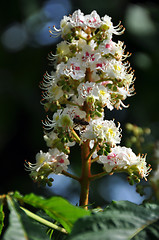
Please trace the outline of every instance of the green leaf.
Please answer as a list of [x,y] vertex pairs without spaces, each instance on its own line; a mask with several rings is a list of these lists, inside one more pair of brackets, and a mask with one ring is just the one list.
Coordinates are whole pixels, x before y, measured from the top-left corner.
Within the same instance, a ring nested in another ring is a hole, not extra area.
[[44,199],[43,197],[37,196],[36,195],[32,193],[24,196],[21,195],[17,192],[15,192],[14,197],[21,201],[31,205],[37,208],[39,208],[43,210],[52,218],[61,224],[62,224],[65,229],[70,233],[75,222],[80,218],[87,215],[90,215],[90,211],[72,205],[66,200],[60,197],[52,197],[48,199]]
[[3,205],[3,199],[0,198],[0,235],[1,235],[4,224],[4,218]]
[[3,240],[49,240],[49,236],[46,233],[47,228],[33,220],[28,217],[23,210],[21,210],[18,204],[14,199],[9,196],[7,196],[7,200],[9,209],[10,210],[9,219],[9,225],[5,233],[4,232]]
[[113,202],[101,213],[97,213],[90,215],[92,216],[87,216],[81,219],[76,222],[69,238],[69,240],[97,240],[95,239],[102,240],[128,240],[132,239],[137,240],[142,239],[146,240],[153,239],[159,239],[159,206],[155,204],[147,204],[144,206],[140,206],[130,202],[126,201],[121,201],[117,202]]

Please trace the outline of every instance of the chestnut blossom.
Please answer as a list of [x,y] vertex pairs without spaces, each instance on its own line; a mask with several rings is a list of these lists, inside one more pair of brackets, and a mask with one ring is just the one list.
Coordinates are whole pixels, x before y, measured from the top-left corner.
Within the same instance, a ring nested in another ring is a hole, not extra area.
[[77,58],[73,57],[75,58],[70,58],[66,64],[62,62],[61,63],[57,65],[57,77],[65,76],[70,77],[71,77],[76,80],[80,80],[85,77],[85,67],[81,66],[81,65],[80,61]]
[[103,55],[108,54],[110,54],[115,55],[115,54],[117,50],[116,43],[111,40],[104,40],[99,46],[99,50]]
[[112,148],[110,153],[106,156],[105,155],[99,156],[99,160],[98,162],[104,165],[104,169],[108,172],[114,171],[112,170],[115,169],[119,169],[128,170],[133,166],[135,171],[142,177],[140,178],[146,178],[151,170],[150,167],[151,166],[146,166],[145,156],[139,156],[141,155],[136,156],[136,154],[131,150],[133,149],[129,148],[118,146],[114,146],[116,147]]
[[56,110],[58,111],[53,114],[53,119],[47,118],[47,121],[43,122],[43,124],[46,130],[50,130],[54,128],[57,129],[59,127],[61,127],[65,129],[73,126],[73,119],[78,116],[79,118],[83,118],[87,115],[86,114],[85,112],[80,110],[77,106],[68,106],[70,107],[66,107],[63,111],[62,109]]
[[92,65],[98,61],[98,60],[101,56],[99,52],[95,50],[92,50],[92,49],[90,45],[86,45],[78,56],[80,58],[81,62],[81,63],[84,67],[91,68]]
[[94,9],[91,14],[83,16],[85,15],[80,11],[82,10],[77,10],[71,15],[73,16],[64,16],[62,20],[61,21],[59,30],[55,28],[55,25],[52,30],[51,28],[49,32],[55,36],[61,34],[63,37],[71,32],[71,30],[76,28],[77,29],[81,28],[84,30],[88,28],[95,29],[102,29],[102,30],[107,32],[107,37],[108,39],[112,38],[112,34],[120,35],[121,34],[125,31],[124,30],[120,24],[120,23],[116,26],[114,27],[113,25],[110,17],[106,15],[104,17],[100,18],[100,17]]
[[131,55],[125,52],[125,48],[124,43],[120,41],[116,42],[112,40],[113,34],[118,35],[122,34],[124,30],[120,23],[116,26],[114,26],[110,17],[106,15],[100,18],[97,12],[93,10],[89,15],[84,15],[80,10],[76,10],[72,15],[64,16],[60,23],[60,29],[54,28],[49,30],[52,35],[56,37],[61,35],[64,40],[57,44],[56,53],[50,53],[48,59],[53,63],[53,67],[50,72],[46,72],[43,81],[40,85],[43,91],[42,95],[45,109],[51,111],[43,122],[44,130],[44,138],[49,149],[46,153],[41,151],[36,156],[36,164],[29,163],[27,168],[31,171],[31,175],[35,181],[42,181],[46,184],[48,175],[52,172],[56,174],[62,173],[63,170],[67,170],[69,163],[68,156],[71,147],[77,143],[83,146],[88,143],[92,158],[96,158],[98,162],[103,164],[105,171],[109,173],[114,171],[130,171],[142,178],[146,178],[150,171],[150,167],[146,165],[145,157],[139,155],[135,155],[130,148],[117,146],[121,140],[121,135],[120,124],[116,125],[114,121],[110,120],[104,120],[104,108],[110,110],[117,109],[121,109],[126,106],[123,101],[134,94],[134,73],[131,69],[129,63],[124,60]]
[[100,119],[95,119],[97,120],[92,120],[86,128],[84,133],[82,135],[83,142],[84,141],[88,139],[93,140],[99,140],[107,143],[111,145],[109,146],[113,146],[119,143],[120,143],[121,138],[121,134],[119,129],[120,125],[116,126],[114,122],[115,121],[109,120],[111,121]]
[[102,23],[101,19],[100,18],[100,17],[95,10],[93,11],[92,11],[90,15],[86,15],[85,18],[85,20],[86,26],[91,28],[95,28],[95,29],[100,27]]
[[72,18],[70,15],[70,20],[72,27],[85,27],[85,17],[83,13],[82,14],[81,10],[78,10],[76,11],[72,14]]
[[53,85],[49,87],[48,86],[47,91],[43,92],[42,96],[43,98],[44,99],[50,101],[50,102],[58,100],[64,95],[64,93],[62,89],[62,87],[60,87],[56,84],[51,84]]
[[36,156],[36,163],[34,164],[28,163],[28,166],[25,167],[32,172],[40,172],[41,169],[45,167],[46,168],[51,168],[51,171],[56,174],[58,174],[62,172],[64,170],[66,171],[70,163],[68,159],[68,155],[67,155],[62,152],[61,152],[56,148],[52,149],[48,149],[50,150],[46,153],[45,153],[42,151],[38,152]]

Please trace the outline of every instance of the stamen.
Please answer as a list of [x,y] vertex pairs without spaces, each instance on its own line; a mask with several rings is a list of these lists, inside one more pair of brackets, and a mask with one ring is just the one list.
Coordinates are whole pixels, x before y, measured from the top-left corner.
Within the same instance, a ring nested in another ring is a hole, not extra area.
[[50,129],[54,128],[55,124],[56,125],[55,121],[51,120],[47,115],[46,119],[47,118],[44,123],[43,119],[42,122],[43,126],[44,124],[44,129],[47,130],[52,130]]
[[52,37],[53,34],[53,37],[59,37],[60,36],[62,31],[60,30],[62,29],[57,29],[54,24],[53,28],[52,30],[49,26],[49,32],[52,34],[50,36]]

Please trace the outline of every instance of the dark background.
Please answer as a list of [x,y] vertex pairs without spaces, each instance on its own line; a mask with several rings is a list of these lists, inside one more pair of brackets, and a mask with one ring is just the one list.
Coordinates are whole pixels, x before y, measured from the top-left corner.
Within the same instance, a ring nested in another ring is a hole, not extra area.
[[[54,39],[49,36],[48,26],[56,25],[58,29],[62,16],[70,14],[75,10],[79,9],[86,14],[90,14],[95,9],[101,17],[106,14],[112,17],[113,25],[117,25],[120,19],[126,29],[125,34],[114,38],[114,40],[120,40],[125,42],[126,46],[126,50],[133,53],[129,60],[135,72],[136,79],[135,83],[136,95],[126,100],[125,103],[130,104],[130,107],[121,111],[114,111],[106,113],[109,119],[115,118],[116,120],[121,122],[122,129],[127,121],[143,127],[151,127],[154,140],[159,139],[159,75],[159,5],[153,1],[111,0],[82,0],[78,1],[60,0],[50,0],[46,1],[30,0],[20,0],[12,1],[2,1],[0,9],[0,125],[0,194],[6,193],[10,191],[18,190],[24,194],[32,191],[43,195],[59,194],[74,202],[78,201],[79,187],[74,184],[70,186],[68,180],[64,188],[63,180],[60,176],[52,189],[39,188],[33,183],[28,174],[24,169],[24,160],[34,162],[36,153],[41,150],[47,151],[43,137],[43,132],[41,119],[45,119],[45,113],[40,103],[41,97],[41,92],[38,86],[48,66],[47,56],[50,51],[55,52],[56,45],[61,39]],[[122,192],[122,185],[125,179],[116,176],[113,178],[107,178],[107,184],[103,179],[98,187],[99,195],[105,196],[104,200],[109,201],[113,198],[120,192],[123,198],[130,200],[128,195],[131,195],[135,188]],[[76,148],[73,152],[72,171],[78,172],[79,166],[79,159],[75,159],[77,155]],[[120,185],[120,191],[112,189],[108,186],[110,182]],[[92,193],[92,201],[96,200]],[[116,195],[109,194],[108,191],[112,193]]]

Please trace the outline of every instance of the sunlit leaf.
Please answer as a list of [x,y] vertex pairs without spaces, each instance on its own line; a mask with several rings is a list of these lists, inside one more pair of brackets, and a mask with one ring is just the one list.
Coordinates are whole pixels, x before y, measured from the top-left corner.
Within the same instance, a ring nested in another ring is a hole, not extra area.
[[14,195],[14,197],[21,201],[31,205],[37,208],[39,208],[43,210],[52,218],[63,225],[63,227],[68,231],[66,232],[70,232],[75,222],[80,218],[87,215],[90,215],[90,211],[85,210],[79,207],[74,206],[72,205],[66,200],[60,197],[52,197],[48,199],[45,199],[32,193],[24,196],[20,195],[17,191]]
[[71,234],[69,240],[97,240],[95,239],[102,240],[125,240],[132,239],[137,240],[142,239],[146,240],[153,239],[159,239],[159,233],[158,229],[159,221],[159,206],[154,204],[148,204],[144,206],[140,206],[130,202],[126,201],[121,201],[117,202],[114,202],[101,213],[96,213],[90,216],[87,216],[77,221],[75,224]]
[[46,233],[47,228],[33,220],[28,217],[23,210],[22,211],[16,201],[12,198],[8,196],[7,198],[8,206],[10,211],[9,218],[9,225],[3,237],[3,240],[49,240],[49,236]]

